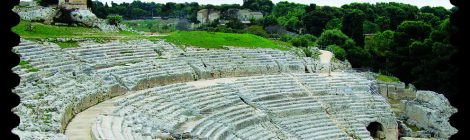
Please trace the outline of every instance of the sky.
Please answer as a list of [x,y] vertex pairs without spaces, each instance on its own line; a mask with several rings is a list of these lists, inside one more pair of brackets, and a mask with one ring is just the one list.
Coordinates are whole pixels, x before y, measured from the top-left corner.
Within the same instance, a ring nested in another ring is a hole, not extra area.
[[[274,4],[275,3],[282,1],[287,1],[291,2],[307,4],[314,3],[321,6],[334,6],[339,7],[345,4],[348,4],[354,2],[367,3],[388,2],[396,2],[405,3],[418,6],[419,7],[426,6],[430,6],[434,7],[438,6],[442,6],[448,9],[452,8],[453,6],[450,2],[449,0],[272,0]],[[143,2],[153,2],[160,3],[173,2],[177,3],[192,2],[197,2],[200,4],[211,4],[215,5],[226,4],[232,4],[236,3],[241,5],[243,2],[243,0],[140,0]],[[108,2],[108,4],[112,1],[115,3],[130,2],[134,1],[133,0],[97,0],[102,2],[104,2],[102,3]]]

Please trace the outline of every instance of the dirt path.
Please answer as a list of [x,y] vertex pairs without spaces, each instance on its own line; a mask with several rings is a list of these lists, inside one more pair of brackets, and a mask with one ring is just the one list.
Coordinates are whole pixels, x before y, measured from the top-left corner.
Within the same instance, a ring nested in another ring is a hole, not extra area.
[[324,64],[330,63],[331,58],[333,57],[333,53],[329,51],[321,50],[319,51],[323,54],[320,55],[320,62]]

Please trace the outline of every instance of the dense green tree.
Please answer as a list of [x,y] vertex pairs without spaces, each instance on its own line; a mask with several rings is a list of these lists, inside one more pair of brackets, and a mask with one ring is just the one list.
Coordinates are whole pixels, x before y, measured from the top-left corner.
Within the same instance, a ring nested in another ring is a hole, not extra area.
[[433,26],[433,27],[439,25],[441,20],[440,21],[439,17],[438,17],[433,14],[429,13],[420,13],[418,16],[417,20],[419,21],[423,21]]
[[392,48],[394,41],[394,32],[390,30],[386,30],[388,31],[381,32],[369,37],[365,39],[365,47],[364,45],[365,50],[369,52],[371,55],[373,61],[371,63],[371,67],[372,67],[377,70],[377,69],[383,72],[389,72],[388,67],[389,66],[390,66],[388,57],[392,54]]
[[343,47],[348,47],[350,46],[345,46],[350,38],[340,30],[336,29],[332,29],[334,30],[325,30],[320,36],[317,41],[317,44],[323,46],[333,45],[337,45]]
[[269,16],[265,16],[262,21],[263,26],[267,27],[268,26],[274,25],[278,25],[277,18],[273,15],[267,15]]
[[377,16],[374,9],[375,9],[374,5],[373,5],[369,3],[359,3],[353,2],[355,3],[352,3],[341,6],[342,9],[347,10],[352,10],[354,9],[362,11],[364,14],[365,12],[365,20],[369,21],[373,21],[375,20]]
[[275,17],[278,24],[285,27],[290,31],[299,32],[302,27],[303,27],[303,23],[301,19],[302,17],[305,13],[305,5],[283,1],[276,4],[273,8],[272,12],[270,16]]
[[392,46],[394,42],[394,32],[390,30],[385,31],[380,33],[378,33],[370,37],[370,39],[366,39],[365,48],[365,49],[373,54],[373,55],[384,58],[389,55]]
[[380,16],[375,19],[375,23],[380,27],[381,31],[383,31],[391,29],[390,26],[391,22],[389,18],[388,17]]
[[353,67],[359,68],[366,67],[370,67],[372,62],[371,63],[371,58],[372,58],[371,54],[363,48],[359,46],[352,46],[354,47],[350,47],[347,49],[346,50],[348,62],[349,61]]
[[432,30],[432,27],[428,24],[422,21],[405,21],[396,29],[397,33],[399,33],[399,36],[395,36],[397,37],[401,40],[406,40],[404,41],[408,42],[412,40],[419,40],[421,41],[429,37],[430,34]]
[[363,26],[363,33],[366,34],[371,34],[375,33],[380,32],[381,29],[379,25],[375,23],[368,21],[364,21]]
[[325,27],[326,30],[337,29],[342,29],[342,20],[339,19],[339,18],[335,18],[327,22],[326,26]]
[[244,0],[243,3],[242,7],[245,8],[255,11],[260,11],[266,14],[271,12],[272,8],[274,5],[271,0]]
[[116,15],[108,15],[107,18],[107,20],[110,25],[117,25],[121,22],[122,22],[123,19],[122,16]]
[[[303,16],[302,20],[308,33],[315,35],[320,35],[323,31],[325,28],[327,23],[331,20],[337,18],[342,18],[343,14],[343,12],[338,8],[326,6],[322,7],[316,7],[315,5],[311,5],[308,7],[305,8],[308,9],[316,9],[313,11],[311,11],[307,13]],[[315,8],[311,7],[310,6],[315,6]]]
[[359,10],[354,9],[350,11],[349,11],[344,15],[342,25],[342,32],[351,37],[357,44],[357,45],[362,46],[364,45],[364,40],[363,25],[365,16],[363,12]]
[[442,20],[448,17],[451,13],[451,11],[446,9],[445,8],[440,6],[439,7],[435,7],[425,6],[423,7],[421,7],[420,10],[422,13],[430,13],[436,16]]

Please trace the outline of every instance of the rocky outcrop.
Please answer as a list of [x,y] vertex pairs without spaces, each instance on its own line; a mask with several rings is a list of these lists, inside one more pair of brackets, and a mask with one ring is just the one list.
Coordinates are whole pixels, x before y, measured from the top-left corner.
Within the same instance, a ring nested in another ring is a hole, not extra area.
[[46,24],[51,24],[53,23],[53,19],[56,15],[58,12],[58,10],[54,8],[50,7],[39,7],[21,8],[16,8],[16,7],[12,10],[15,12],[19,15],[22,20],[34,21],[38,21],[42,22]]
[[[87,10],[75,10],[71,11],[71,16],[72,20],[80,24],[90,27],[96,27],[105,32],[117,32],[121,29],[123,29],[127,31],[133,31],[129,29],[124,25],[115,26],[113,25],[109,25],[106,20],[98,18],[98,17],[89,10],[85,9]],[[14,10],[20,17],[22,20],[42,22],[46,24],[53,24],[54,22],[54,17],[57,17],[60,13],[58,9],[53,7],[47,7],[35,6],[37,7],[33,7],[23,8],[15,7]]]
[[119,30],[118,26],[110,25],[106,22],[108,21],[99,18],[89,10],[74,10],[76,11],[72,11],[71,14],[73,20],[83,24],[90,27],[96,27],[105,32],[118,32]]
[[432,137],[438,138],[447,139],[458,131],[458,130],[451,126],[449,122],[449,118],[455,113],[457,112],[457,109],[451,106],[448,100],[441,94],[431,91],[417,91],[415,99],[410,101],[404,101],[405,107],[405,114],[406,123],[410,124],[415,125],[420,128],[425,130]]

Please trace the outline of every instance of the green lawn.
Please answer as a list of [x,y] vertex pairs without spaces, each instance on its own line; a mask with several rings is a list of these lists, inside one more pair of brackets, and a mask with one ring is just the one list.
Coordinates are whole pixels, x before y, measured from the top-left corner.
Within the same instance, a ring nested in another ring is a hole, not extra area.
[[[290,44],[280,41],[275,41],[254,35],[250,34],[245,34],[223,33],[217,32],[195,31],[177,31],[169,33],[168,36],[147,36],[136,33],[123,31],[114,33],[105,33],[96,28],[82,27],[59,26],[47,25],[40,23],[25,21],[21,21],[20,24],[13,28],[13,31],[18,34],[23,38],[30,39],[53,38],[88,38],[98,40],[124,40],[147,39],[151,40],[160,39],[164,39],[169,42],[179,45],[185,45],[206,48],[221,48],[224,46],[230,46],[252,48],[270,48],[283,50],[287,50]],[[58,45],[62,48],[69,48],[78,47],[77,42],[58,42]],[[27,28],[32,25],[32,30]]]
[[386,82],[400,82],[400,80],[398,78],[390,76],[386,76],[386,75],[379,74],[379,77],[378,75],[377,80],[383,81]]
[[286,50],[287,48],[282,46],[287,46],[287,44],[276,41],[273,41],[265,38],[250,34],[243,34],[223,33],[217,32],[195,31],[178,31],[170,33],[168,36],[159,37],[178,45],[184,45],[200,47],[205,48],[221,48],[224,46],[231,46],[251,48],[271,48],[275,49]]
[[[44,24],[35,22],[25,21],[22,20],[19,24],[12,29],[12,31],[18,34],[23,38],[31,39],[50,38],[106,38],[110,39],[117,38],[117,39],[122,38],[138,38],[142,36],[140,34],[124,31],[122,31],[113,33],[109,33],[101,32],[98,28],[80,27],[58,26]],[[32,30],[28,30],[28,26],[32,25]]]

